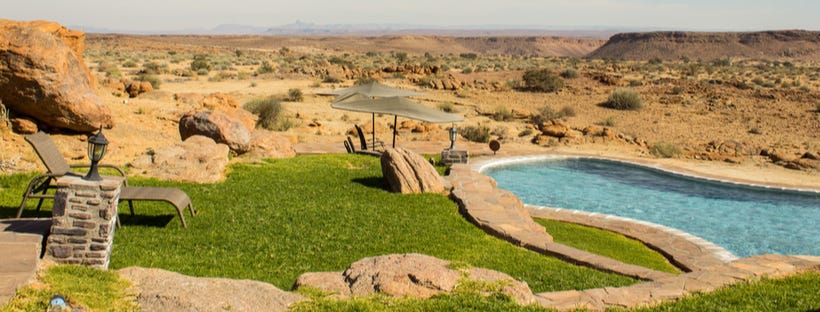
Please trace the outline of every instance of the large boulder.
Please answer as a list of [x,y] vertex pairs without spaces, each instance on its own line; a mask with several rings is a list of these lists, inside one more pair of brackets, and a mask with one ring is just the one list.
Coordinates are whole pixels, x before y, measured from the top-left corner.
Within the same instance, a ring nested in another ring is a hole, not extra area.
[[250,143],[251,147],[250,151],[243,156],[253,159],[274,158],[290,158],[296,156],[296,152],[290,139],[275,132],[261,129],[257,129],[253,131],[251,141]]
[[433,166],[421,156],[403,148],[387,148],[380,158],[381,167],[383,175],[387,181],[391,191],[401,193],[440,193],[445,191],[443,180]]
[[96,84],[91,74],[85,66],[82,56],[84,45],[84,33],[67,29],[58,24],[44,21],[22,22],[0,20],[0,100],[11,110],[18,114],[30,117],[49,127],[81,132],[91,132],[102,126],[110,129],[113,125],[111,112],[94,90]]
[[228,164],[229,149],[227,145],[215,143],[211,138],[197,135],[188,138],[180,144],[149,151],[138,157],[131,163],[136,172],[149,176],[162,179],[202,183],[212,183],[224,180],[225,176],[225,170]]
[[117,271],[120,276],[132,282],[137,302],[142,310],[148,311],[288,311],[289,307],[295,303],[309,299],[300,295],[281,290],[270,284],[251,280],[237,280],[222,278],[192,277],[173,272],[152,268],[129,267]]
[[508,275],[500,272],[479,268],[456,269],[451,267],[450,262],[423,254],[393,254],[362,259],[353,263],[343,272],[306,273],[297,278],[296,289],[303,287],[315,288],[332,293],[340,297],[347,297],[351,295],[361,296],[379,293],[399,297],[429,298],[435,295],[453,292],[462,282],[479,281],[483,284],[499,284],[500,292],[509,296],[519,303],[525,305],[535,303],[533,295],[526,283],[517,281]]
[[219,143],[227,144],[231,150],[238,154],[242,154],[250,151],[251,134],[248,128],[239,120],[232,118],[223,112],[215,111],[192,111],[183,115],[179,122],[179,130],[182,141],[194,135],[200,135],[208,137]]

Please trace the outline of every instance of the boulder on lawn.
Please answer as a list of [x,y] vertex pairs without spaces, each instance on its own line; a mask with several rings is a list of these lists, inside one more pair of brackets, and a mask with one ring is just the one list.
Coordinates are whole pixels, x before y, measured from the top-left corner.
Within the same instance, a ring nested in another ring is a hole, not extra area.
[[198,135],[194,135],[177,145],[148,151],[134,160],[131,165],[137,173],[162,179],[202,183],[212,183],[224,180],[225,176],[225,170],[228,164],[229,149],[227,145],[215,143],[211,138]]
[[229,146],[231,150],[238,154],[242,154],[250,151],[251,134],[248,128],[239,120],[230,117],[222,112],[214,111],[192,111],[183,115],[179,122],[179,130],[182,141],[194,135],[200,135],[208,137],[212,139],[216,142],[225,144]]
[[56,23],[41,21],[21,22],[0,19],[0,101],[16,114],[30,117],[49,127],[87,133],[96,130],[101,126],[111,128],[113,124],[111,112],[94,90],[96,82],[86,67],[82,57],[84,46],[84,32],[69,30]]
[[517,281],[507,274],[482,268],[469,268],[459,269],[451,268],[449,261],[422,254],[393,254],[366,258],[353,263],[343,272],[331,272],[305,273],[298,278],[295,288],[310,287],[326,291],[343,298],[352,295],[360,296],[381,293],[398,297],[428,298],[443,293],[450,293],[461,283],[468,281],[479,281],[492,284],[498,283],[501,293],[508,295],[519,304],[527,305],[535,302],[533,294],[526,283]]
[[387,148],[380,158],[381,167],[383,175],[387,181],[391,191],[399,193],[441,193],[445,191],[443,180],[433,166],[421,156],[403,148]]

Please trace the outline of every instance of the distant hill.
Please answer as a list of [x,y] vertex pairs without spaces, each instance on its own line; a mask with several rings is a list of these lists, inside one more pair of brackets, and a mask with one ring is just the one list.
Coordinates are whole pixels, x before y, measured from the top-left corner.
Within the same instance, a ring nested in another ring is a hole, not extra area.
[[693,60],[713,60],[723,58],[771,59],[820,60],[820,31],[785,30],[783,31],[737,32],[680,32],[676,31],[666,32],[622,33],[614,35],[604,45],[587,55],[588,58],[602,58],[637,60],[647,60],[655,58],[667,60],[675,60],[686,58]]
[[488,55],[545,56],[564,56],[583,57],[605,43],[604,39],[573,38],[544,36],[476,36],[464,37],[413,35],[357,36],[316,36],[226,35],[147,35],[95,34],[87,34],[88,47],[107,46],[116,44],[123,44],[134,47],[140,46],[152,49],[165,48],[226,49],[232,51],[236,49],[249,49],[265,51],[277,51],[284,47],[301,52],[319,53],[323,51],[368,52],[384,52],[399,51],[411,53],[453,54],[472,53]]

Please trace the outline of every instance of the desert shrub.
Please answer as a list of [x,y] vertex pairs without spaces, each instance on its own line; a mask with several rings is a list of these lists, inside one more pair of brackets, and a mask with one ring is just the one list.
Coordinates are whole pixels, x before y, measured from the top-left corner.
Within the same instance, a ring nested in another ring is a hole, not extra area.
[[672,88],[671,92],[673,95],[677,95],[682,93],[683,92],[683,88],[680,86],[676,86]]
[[205,54],[199,54],[194,56],[193,60],[190,65],[190,69],[197,72],[204,71],[206,75],[210,70],[211,70],[212,66],[209,61],[209,56]]
[[354,81],[354,85],[356,86],[363,85],[369,84],[367,83],[377,82],[377,79],[367,76],[363,76],[358,78]]
[[154,90],[159,89],[160,89],[161,81],[157,76],[148,74],[142,74],[138,76],[135,79],[139,81],[146,81],[150,83]]
[[472,67],[467,66],[467,67],[462,68],[461,73],[464,74],[469,74],[473,72],[473,71]]
[[653,144],[650,148],[650,153],[656,157],[667,158],[680,157],[682,153],[681,149],[672,143],[660,142]]
[[469,59],[476,59],[478,57],[476,53],[462,53],[458,55],[462,58]]
[[531,135],[533,132],[534,131],[530,128],[527,128],[518,133],[519,138],[520,137],[523,137]]
[[642,86],[644,84],[641,81],[637,80],[629,80],[629,86],[632,87]]
[[816,113],[820,113],[820,102],[816,102],[818,103],[815,103],[815,111]]
[[490,134],[490,129],[486,126],[479,125],[477,126],[466,126],[459,129],[459,134],[469,141],[481,143],[485,143],[489,142]]
[[502,138],[507,136],[508,130],[506,127],[500,126],[492,130],[490,134],[498,137]]
[[261,65],[257,68],[256,73],[257,74],[261,75],[262,74],[272,73],[276,70],[275,69],[268,61],[262,61]]
[[556,111],[548,105],[543,106],[537,113],[532,116],[531,120],[533,124],[538,125],[551,120],[555,119],[559,119],[563,117],[561,113]]
[[256,126],[259,127],[270,130],[279,131],[284,131],[292,127],[293,123],[283,113],[283,109],[279,100],[273,97],[269,97],[267,98],[262,98],[254,99],[244,104],[243,108],[254,114],[258,115],[259,118]]
[[439,110],[450,113],[454,112],[454,104],[450,102],[443,102],[438,105]]
[[759,135],[763,133],[759,128],[752,128],[748,131],[750,134],[754,134]]
[[137,65],[134,61],[130,60],[128,60],[122,64],[122,67],[129,68],[135,68]]
[[616,125],[614,118],[615,117],[609,116],[597,124],[608,127],[615,127]]
[[406,62],[408,58],[408,54],[405,52],[397,52],[394,54],[396,58],[398,63],[402,63]]
[[496,121],[508,121],[514,119],[513,116],[512,112],[507,108],[503,106],[498,106],[500,107],[497,107],[495,112],[492,114],[491,118]]
[[567,79],[571,79],[578,78],[579,76],[579,74],[577,70],[573,68],[566,68],[560,75],[561,77]]
[[767,88],[774,88],[776,86],[775,83],[769,81],[765,81],[761,86]]
[[639,110],[643,107],[643,103],[638,93],[630,89],[623,89],[617,89],[610,95],[608,99],[603,105],[604,107],[621,110]]
[[323,78],[322,82],[327,83],[340,83],[341,81],[340,79],[336,77],[331,75],[328,75]]
[[522,87],[522,82],[519,80],[508,80],[504,82],[506,86],[512,89],[521,89]]
[[553,92],[563,88],[563,80],[559,77],[555,75],[548,69],[537,69],[535,70],[528,70],[523,74],[522,79],[527,90],[537,92]]
[[163,65],[155,62],[147,62],[143,64],[143,67],[140,73],[145,74],[153,75],[160,74],[164,73],[168,71],[168,67],[167,65]]
[[293,88],[288,90],[288,95],[287,99],[288,101],[297,102],[301,102],[304,100],[303,93],[300,88]]
[[572,117],[576,116],[576,113],[573,107],[569,106],[565,106],[560,109],[558,113],[558,114],[563,117]]
[[755,77],[752,81],[754,84],[758,85],[762,85],[764,84],[764,80],[763,79],[759,77]]
[[659,65],[663,63],[663,60],[658,57],[654,57],[648,61],[648,64],[657,65]]
[[215,75],[213,76],[208,78],[209,83],[210,82],[220,82],[226,80],[232,79],[236,77],[232,72],[226,71],[220,71]]

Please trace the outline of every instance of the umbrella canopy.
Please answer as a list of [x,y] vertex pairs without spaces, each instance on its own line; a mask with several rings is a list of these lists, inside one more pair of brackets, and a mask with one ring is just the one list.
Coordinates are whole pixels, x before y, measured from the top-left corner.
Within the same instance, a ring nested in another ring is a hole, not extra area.
[[333,91],[330,94],[339,96],[357,93],[372,97],[380,97],[403,96],[422,96],[425,94],[397,88],[389,86],[376,82],[371,82],[371,83]]
[[361,94],[349,94],[339,98],[331,104],[331,108],[357,112],[387,114],[394,115],[393,138],[393,147],[395,147],[395,140],[397,129],[397,116],[434,123],[447,123],[463,121],[463,117],[459,115],[443,112],[426,106],[403,97],[395,96],[372,99],[365,95]]
[[463,121],[463,117],[459,115],[443,112],[426,106],[403,97],[396,96],[372,99],[360,94],[355,94],[338,100],[332,103],[331,107],[336,109],[359,112],[371,113],[388,114],[434,123],[447,123]]

